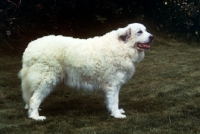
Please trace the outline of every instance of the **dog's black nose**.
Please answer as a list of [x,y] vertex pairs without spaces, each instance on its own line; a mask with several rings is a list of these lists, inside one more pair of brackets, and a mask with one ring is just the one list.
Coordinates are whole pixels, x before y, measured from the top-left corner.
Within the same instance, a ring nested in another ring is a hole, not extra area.
[[149,37],[150,42],[152,42],[154,38],[153,34],[152,36],[151,34]]

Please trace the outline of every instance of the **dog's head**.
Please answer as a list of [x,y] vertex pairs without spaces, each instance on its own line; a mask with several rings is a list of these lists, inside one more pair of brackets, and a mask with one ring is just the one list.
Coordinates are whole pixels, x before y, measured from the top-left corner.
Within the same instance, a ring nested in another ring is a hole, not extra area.
[[150,49],[150,44],[153,40],[154,39],[153,35],[152,35],[146,31],[146,27],[143,25],[138,23],[134,23],[127,26],[128,27],[118,29],[118,34],[119,40],[123,41],[123,42],[131,45],[131,47],[133,47],[137,49],[138,51],[142,51]]

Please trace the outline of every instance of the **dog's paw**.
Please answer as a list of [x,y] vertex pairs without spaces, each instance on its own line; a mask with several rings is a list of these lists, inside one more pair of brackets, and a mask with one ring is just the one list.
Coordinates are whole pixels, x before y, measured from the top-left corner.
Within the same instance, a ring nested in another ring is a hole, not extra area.
[[126,112],[122,109],[124,108],[119,109],[119,110],[121,114],[125,113]]
[[114,118],[122,118],[120,119],[126,118],[126,115],[120,114],[122,113],[118,113],[114,115]]
[[126,112],[122,109],[122,108],[120,109],[119,109],[112,113],[111,116],[113,116],[115,118],[122,118],[120,119],[125,118],[126,118],[126,115],[122,114]]
[[46,119],[46,117],[44,116],[30,116],[28,117],[38,121],[42,121]]

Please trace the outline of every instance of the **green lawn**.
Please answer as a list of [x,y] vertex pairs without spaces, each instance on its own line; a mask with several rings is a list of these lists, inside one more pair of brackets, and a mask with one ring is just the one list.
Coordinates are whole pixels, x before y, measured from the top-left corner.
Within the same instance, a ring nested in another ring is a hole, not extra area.
[[42,110],[39,114],[47,116],[47,120],[43,121],[36,121],[28,118],[26,109],[24,111],[24,103],[21,96],[20,85],[20,81],[17,77],[17,74],[21,67],[21,56],[8,56],[1,54],[0,57],[0,134],[40,134],[47,133],[82,134],[146,134],[178,134],[176,133],[187,134],[200,133],[200,47],[194,45],[183,43],[176,41],[169,41],[158,38],[152,44],[151,50],[146,52],[145,58],[141,63],[137,65],[136,72],[132,79],[127,84],[122,87],[120,94],[120,107],[123,107],[126,112],[127,119],[115,119],[109,116],[105,106],[103,94],[98,92],[90,93],[91,92],[73,91],[69,90],[61,85],[56,88],[58,89],[48,97],[41,106]]

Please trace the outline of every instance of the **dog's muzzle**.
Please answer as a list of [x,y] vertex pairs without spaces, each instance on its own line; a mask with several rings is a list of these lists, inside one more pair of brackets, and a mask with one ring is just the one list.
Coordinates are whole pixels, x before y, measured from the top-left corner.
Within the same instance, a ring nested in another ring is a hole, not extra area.
[[154,39],[153,35],[150,35],[149,37],[149,41],[145,43],[142,43],[138,42],[137,45],[137,49],[141,51],[144,50],[149,50],[150,48],[150,44],[153,40]]

